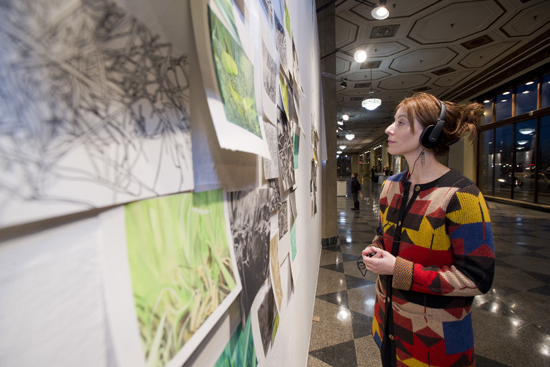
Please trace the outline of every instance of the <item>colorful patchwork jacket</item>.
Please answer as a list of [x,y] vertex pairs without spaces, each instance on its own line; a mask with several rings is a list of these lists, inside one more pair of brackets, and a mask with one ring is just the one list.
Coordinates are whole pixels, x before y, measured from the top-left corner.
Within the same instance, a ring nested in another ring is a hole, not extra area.
[[[488,292],[492,285],[494,273],[494,245],[488,209],[480,190],[458,171],[452,170],[433,182],[412,187],[406,178],[407,171],[388,178],[382,186],[380,200],[380,226],[378,234],[373,241],[373,245],[384,249],[397,256],[393,276],[379,276],[376,286],[377,293],[372,330],[375,340],[384,354],[391,347],[392,366],[474,366],[474,350],[473,331],[470,311],[474,296]],[[406,202],[407,195],[411,199]]]

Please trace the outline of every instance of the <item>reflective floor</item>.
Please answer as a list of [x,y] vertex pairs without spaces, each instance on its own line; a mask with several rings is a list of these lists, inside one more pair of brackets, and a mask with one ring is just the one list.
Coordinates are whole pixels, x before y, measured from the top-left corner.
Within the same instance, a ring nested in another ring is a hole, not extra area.
[[[494,284],[489,293],[475,298],[472,316],[474,324],[476,367],[523,366],[550,366],[550,214],[488,201],[494,236],[496,256],[496,268]],[[308,367],[323,366],[347,367],[360,366],[381,366],[379,351],[370,333],[374,304],[376,275],[369,273],[363,277],[357,268],[356,261],[362,250],[372,241],[378,220],[378,204],[379,186],[367,183],[363,187],[364,198],[358,212],[351,211],[352,200],[344,197],[337,198],[339,245],[322,248],[314,312],[319,321],[313,321],[308,362]]]

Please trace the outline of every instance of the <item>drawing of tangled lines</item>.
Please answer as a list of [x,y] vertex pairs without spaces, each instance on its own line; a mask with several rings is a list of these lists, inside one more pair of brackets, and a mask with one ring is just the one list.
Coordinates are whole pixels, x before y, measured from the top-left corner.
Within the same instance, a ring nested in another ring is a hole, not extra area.
[[14,0],[0,2],[0,131],[0,227],[153,196],[193,189],[193,178],[189,124],[189,95],[187,58],[185,54],[172,56],[172,46],[112,2],[101,0]]

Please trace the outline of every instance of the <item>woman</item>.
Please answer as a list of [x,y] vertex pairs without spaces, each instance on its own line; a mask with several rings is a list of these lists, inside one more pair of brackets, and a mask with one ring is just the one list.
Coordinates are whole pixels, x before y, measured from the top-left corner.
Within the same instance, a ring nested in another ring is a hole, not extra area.
[[486,293],[491,287],[494,274],[494,248],[488,208],[479,190],[472,182],[457,171],[448,168],[437,161],[436,156],[446,153],[450,145],[468,133],[473,140],[477,129],[477,120],[483,115],[483,108],[480,104],[460,105],[448,102],[442,103],[433,96],[425,93],[418,93],[398,104],[395,120],[386,130],[390,155],[404,155],[411,169],[388,178],[381,187],[380,204],[379,231],[372,244],[363,250],[363,261],[367,269],[379,275],[376,286],[377,293],[372,330],[375,340],[381,349],[383,366],[474,366],[473,332],[470,312],[474,296]]

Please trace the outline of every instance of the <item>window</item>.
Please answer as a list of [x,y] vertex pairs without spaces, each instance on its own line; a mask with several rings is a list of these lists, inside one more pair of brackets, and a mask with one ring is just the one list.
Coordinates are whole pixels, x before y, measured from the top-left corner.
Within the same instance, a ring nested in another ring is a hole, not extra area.
[[531,81],[520,86],[516,87],[516,106],[515,115],[517,116],[532,111],[537,110],[537,100],[538,80],[536,81]]
[[495,121],[499,121],[508,118],[512,116],[512,95],[511,91],[507,91],[497,96],[496,101],[496,117]]
[[480,156],[479,169],[478,184],[481,191],[484,195],[488,195],[493,196],[493,188],[494,146],[494,140],[493,138],[494,130],[489,130],[481,133],[480,140],[483,144],[482,149],[482,155]]
[[492,109],[493,105],[493,98],[489,99],[487,99],[483,101],[484,109],[485,107],[484,116],[484,121],[481,123],[483,124],[487,124],[492,122],[493,118],[493,113]]
[[516,124],[515,145],[515,150],[516,156],[514,174],[515,181],[517,185],[513,186],[514,194],[514,199],[523,201],[534,202],[535,182],[536,136],[536,119],[526,121]]
[[512,186],[517,186],[517,181],[513,179],[512,175],[513,159],[513,150],[514,146],[513,141],[513,124],[495,129],[495,150],[494,163],[495,167],[494,180],[494,196],[510,199]]
[[542,102],[541,107],[543,108],[550,107],[550,74],[548,74],[543,76],[541,90],[542,88]]
[[340,155],[337,159],[337,175],[340,177],[346,177],[351,176],[351,156],[345,155]]
[[543,116],[540,121],[540,138],[539,161],[540,162],[538,182],[538,198],[537,202],[543,204],[550,204],[550,132],[550,116]]

